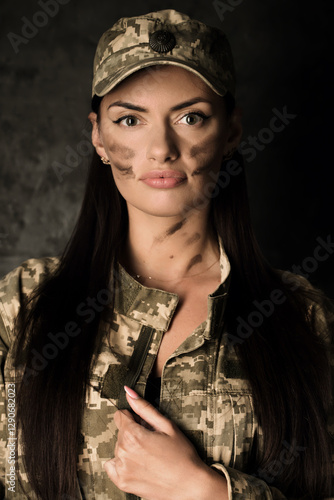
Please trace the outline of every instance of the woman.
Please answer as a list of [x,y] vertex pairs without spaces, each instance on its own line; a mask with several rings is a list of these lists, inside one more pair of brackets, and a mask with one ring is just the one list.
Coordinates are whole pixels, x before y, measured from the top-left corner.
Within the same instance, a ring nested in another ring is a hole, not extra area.
[[301,278],[274,270],[266,263],[257,246],[251,229],[242,161],[236,151],[241,137],[240,113],[234,104],[234,70],[228,42],[221,32],[169,9],[135,18],[122,19],[101,37],[94,62],[92,137],[95,150],[82,209],[74,234],[61,259],[29,260],[4,279],[1,287],[2,337],[9,426],[13,401],[17,402],[18,448],[6,423],[1,443],[9,443],[7,459],[4,463],[6,495],[21,498],[144,499],[325,498],[331,495],[331,454],[327,423],[331,398],[328,352],[330,309],[323,295]]

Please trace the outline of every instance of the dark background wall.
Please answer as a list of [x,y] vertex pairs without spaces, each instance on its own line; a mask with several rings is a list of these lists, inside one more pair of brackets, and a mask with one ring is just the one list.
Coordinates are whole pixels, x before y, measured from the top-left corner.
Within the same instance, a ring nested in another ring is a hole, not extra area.
[[[334,248],[327,247],[327,259],[320,262],[312,257],[321,237],[325,241],[334,240],[333,213],[333,116],[331,97],[334,82],[331,75],[333,43],[331,36],[333,21],[333,1],[254,0],[198,1],[182,0],[174,1],[150,0],[143,2],[128,0],[117,2],[103,0],[48,0],[59,7],[57,13],[40,15],[47,0],[2,0],[0,8],[0,107],[1,111],[0,214],[0,274],[7,272],[26,258],[59,254],[73,229],[79,208],[90,154],[88,113],[90,108],[90,87],[94,51],[100,35],[120,17],[131,16],[165,8],[175,8],[207,23],[221,28],[227,33],[234,53],[238,78],[238,100],[244,115],[244,145],[252,211],[255,229],[262,248],[269,261],[277,267],[289,269],[296,264],[314,282],[333,297]],[[291,116],[280,133],[268,131],[273,115],[284,110]],[[60,176],[59,165],[65,166],[67,171]]]

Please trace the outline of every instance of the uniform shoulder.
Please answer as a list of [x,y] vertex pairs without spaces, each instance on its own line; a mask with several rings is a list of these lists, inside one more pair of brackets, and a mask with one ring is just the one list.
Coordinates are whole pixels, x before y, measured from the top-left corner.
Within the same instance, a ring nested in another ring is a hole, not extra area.
[[46,258],[33,259],[29,259],[3,277],[0,281],[0,300],[3,301],[5,296],[11,293],[15,294],[20,290],[21,293],[28,294],[32,292],[36,286],[40,284],[43,280],[55,270],[59,262],[59,259],[55,257],[44,257]]
[[54,271],[59,263],[59,259],[55,257],[46,257],[38,259],[30,259],[24,262],[19,266],[10,272],[0,280],[0,314],[3,324],[9,335],[13,332],[14,322],[19,311],[22,300],[28,298],[35,288]]

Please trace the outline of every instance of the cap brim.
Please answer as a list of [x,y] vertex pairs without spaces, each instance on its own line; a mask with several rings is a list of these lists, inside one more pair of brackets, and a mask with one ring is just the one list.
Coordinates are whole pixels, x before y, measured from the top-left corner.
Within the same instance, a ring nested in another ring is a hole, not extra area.
[[128,77],[140,70],[151,66],[162,65],[171,65],[183,68],[196,75],[212,89],[217,95],[224,96],[227,92],[226,87],[220,86],[212,82],[195,68],[188,64],[170,57],[163,57],[163,59],[159,59],[156,57],[145,61],[141,61],[136,64],[126,68],[126,70],[117,75],[110,75],[100,81],[93,88],[93,92],[92,96],[97,95],[95,96],[103,97]]

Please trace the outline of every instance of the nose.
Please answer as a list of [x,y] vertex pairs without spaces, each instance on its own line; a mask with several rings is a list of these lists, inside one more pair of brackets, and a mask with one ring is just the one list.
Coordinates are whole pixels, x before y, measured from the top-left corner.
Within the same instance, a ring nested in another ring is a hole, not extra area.
[[178,147],[177,142],[176,134],[168,124],[161,124],[153,127],[150,131],[149,141],[147,151],[147,158],[155,161],[161,164],[168,162],[173,162],[180,156]]

